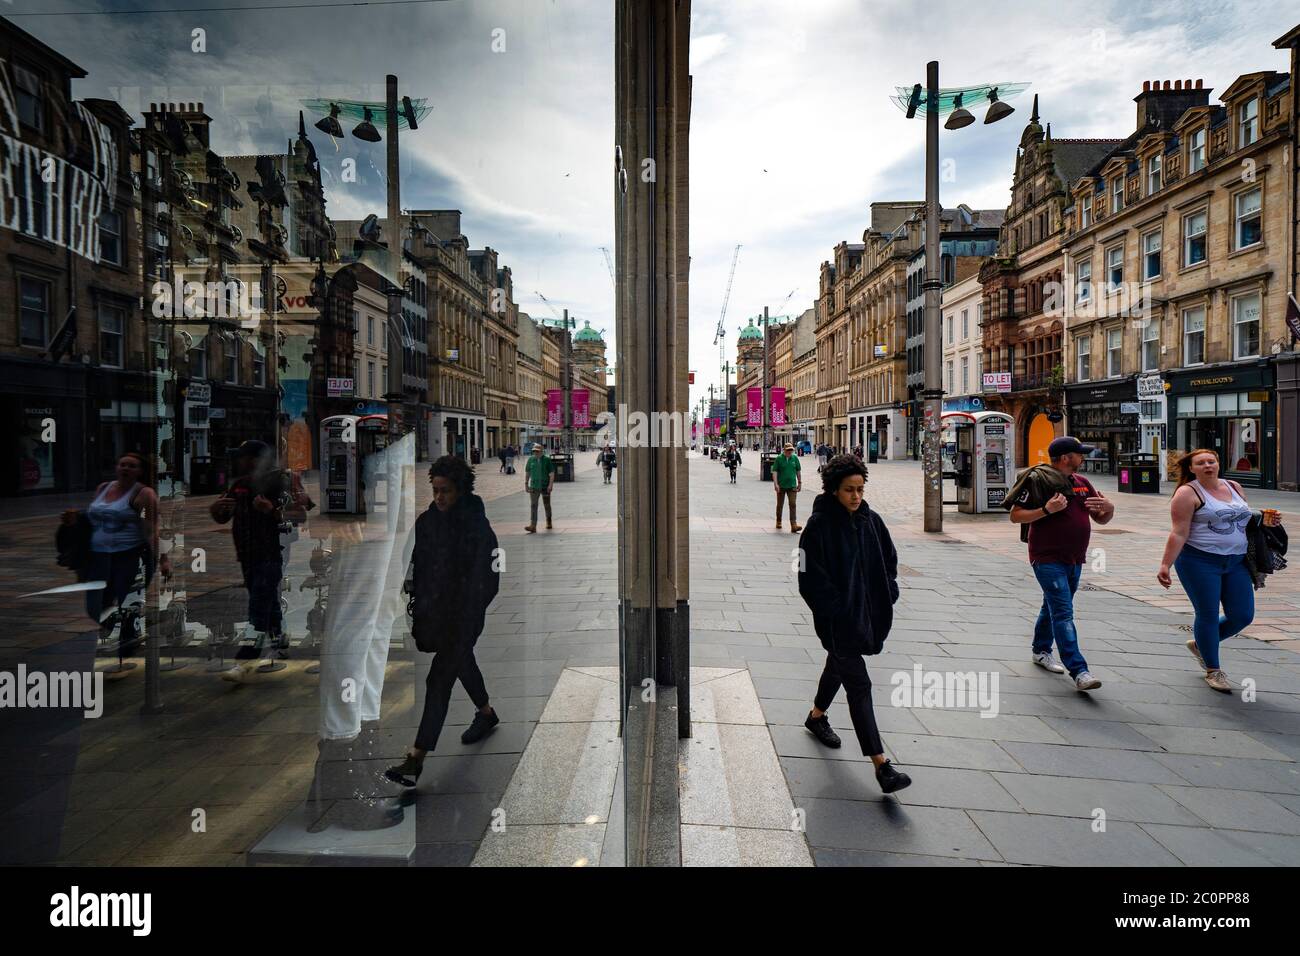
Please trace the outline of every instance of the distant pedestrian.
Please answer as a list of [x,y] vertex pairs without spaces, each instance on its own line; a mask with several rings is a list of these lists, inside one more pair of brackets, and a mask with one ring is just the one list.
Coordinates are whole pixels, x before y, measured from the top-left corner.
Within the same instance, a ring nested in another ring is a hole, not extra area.
[[555,465],[553,459],[546,455],[541,444],[534,444],[530,455],[525,464],[525,484],[530,496],[530,522],[525,529],[527,533],[535,533],[538,513],[538,499],[541,498],[546,516],[546,529],[552,529],[551,493],[553,488],[555,476]]
[[730,483],[735,484],[736,482],[737,467],[741,464],[741,453],[735,441],[731,441],[724,453],[724,461],[729,471],[730,479]]
[[612,471],[616,466],[616,453],[611,444],[607,441],[597,456],[597,463],[602,469],[605,484],[610,484],[612,481]]
[[772,478],[776,493],[776,529],[781,530],[783,505],[788,500],[791,533],[798,533],[801,529],[796,517],[796,498],[801,488],[801,468],[799,460],[793,453],[794,449],[792,444],[786,444],[781,455],[772,459],[771,470]]
[[817,448],[818,468],[819,474],[825,467],[829,458],[829,450],[826,444],[823,442],[818,444]]
[[831,726],[827,712],[841,685],[846,691],[851,721],[862,751],[874,764],[877,782],[886,794],[910,786],[911,777],[896,770],[885,756],[871,697],[871,683],[863,655],[880,654],[893,622],[893,604],[898,600],[897,555],[884,520],[865,503],[866,469],[860,460],[844,455],[831,459],[822,473],[823,494],[818,495],[799,545],[805,568],[798,573],[799,592],[812,611],[815,630],[828,656],[805,727],[825,746],[839,748],[842,742]]
[[[1052,673],[1068,673],[1080,692],[1099,688],[1102,682],[1093,676],[1079,647],[1072,605],[1090,540],[1091,522],[1106,525],[1114,516],[1114,506],[1078,471],[1091,448],[1066,435],[1051,442],[1048,448],[1049,464],[1036,465],[1019,476],[1008,495],[1011,522],[1029,526],[1023,537],[1028,543],[1029,561],[1044,596],[1032,643],[1032,661]],[[1060,663],[1051,654],[1053,642],[1061,656]]]
[[503,446],[498,452],[498,456],[500,463],[499,473],[505,474],[506,462],[506,448]]
[[[1248,526],[1253,516],[1238,482],[1221,478],[1218,454],[1210,449],[1196,449],[1178,460],[1178,481],[1171,503],[1171,527],[1156,580],[1167,590],[1171,585],[1170,570],[1172,565],[1194,609],[1193,639],[1186,641],[1187,648],[1206,672],[1204,679],[1212,689],[1228,694],[1233,688],[1220,666],[1219,644],[1245,629],[1252,621],[1255,613],[1254,582],[1247,564]],[[1266,516],[1269,527],[1280,525],[1280,514],[1271,510]]]

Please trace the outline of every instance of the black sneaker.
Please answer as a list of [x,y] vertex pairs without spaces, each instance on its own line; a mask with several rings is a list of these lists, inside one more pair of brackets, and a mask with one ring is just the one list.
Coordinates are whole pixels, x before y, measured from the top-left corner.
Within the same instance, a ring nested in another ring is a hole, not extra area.
[[805,727],[823,744],[832,748],[840,748],[842,739],[832,730],[827,714],[819,718],[813,718],[810,713],[805,722]]
[[883,792],[887,794],[909,787],[912,781],[909,776],[896,770],[890,761],[887,760],[877,768],[875,774]]
[[494,709],[488,716],[477,712],[471,724],[461,736],[462,744],[469,745],[477,742],[487,736],[499,722],[499,718]]

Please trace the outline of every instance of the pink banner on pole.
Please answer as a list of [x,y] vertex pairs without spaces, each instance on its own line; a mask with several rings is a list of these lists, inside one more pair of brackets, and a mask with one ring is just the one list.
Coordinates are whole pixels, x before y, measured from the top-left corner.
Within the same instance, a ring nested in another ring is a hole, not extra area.
[[589,389],[573,389],[571,393],[572,423],[575,428],[590,428],[590,422]]
[[548,389],[546,395],[547,427],[562,427],[563,423],[562,401],[563,393],[561,389]]
[[747,389],[747,425],[751,427],[761,427],[763,423],[762,416],[762,387]]
[[782,387],[772,387],[771,392],[771,424],[776,427],[786,426],[786,389]]

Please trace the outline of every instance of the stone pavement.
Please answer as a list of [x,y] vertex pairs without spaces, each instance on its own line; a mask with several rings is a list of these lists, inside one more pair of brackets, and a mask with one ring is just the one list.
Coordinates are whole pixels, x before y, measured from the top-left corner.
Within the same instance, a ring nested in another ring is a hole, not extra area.
[[[880,795],[867,760],[857,753],[843,700],[830,709],[831,721],[846,742],[842,750],[826,750],[803,728],[823,659],[792,570],[793,534],[772,529],[773,492],[757,480],[755,460],[734,487],[719,464],[692,455],[692,611],[694,663],[745,665],[752,678],[813,858],[820,865],[900,864],[1191,865],[1295,865],[1300,857],[1300,655],[1294,652],[1297,574],[1282,574],[1261,594],[1261,641],[1238,636],[1224,647],[1224,667],[1235,683],[1253,680],[1258,696],[1252,702],[1208,690],[1184,645],[1192,614],[1177,585],[1167,594],[1153,580],[1167,498],[1121,495],[1117,519],[1093,542],[1106,548],[1104,574],[1087,569],[1076,605],[1082,647],[1103,688],[1087,695],[1029,663],[1029,640],[1040,599],[1015,530],[1004,516],[947,516],[943,536],[920,533],[919,471],[913,462],[884,462],[871,466],[867,499],[886,517],[900,554],[902,594],[885,652],[868,660],[878,718],[889,755],[913,777],[913,786],[891,797]],[[997,716],[981,717],[976,707],[892,706],[891,677],[919,666],[924,672],[981,672],[998,680]],[[816,483],[815,459],[805,458],[807,487],[798,504],[806,516]],[[1299,524],[1295,504],[1281,504],[1293,528]]]
[[[881,729],[891,757],[915,779],[911,789],[883,798],[856,748],[842,700],[829,711],[847,745],[825,751],[802,727],[823,657],[794,576],[797,537],[772,529],[773,492],[758,480],[752,454],[734,487],[719,464],[691,454],[693,737],[681,741],[682,853],[686,864],[1210,864],[1300,863],[1300,655],[1295,653],[1298,573],[1283,572],[1261,593],[1257,624],[1224,647],[1224,666],[1234,682],[1254,681],[1255,701],[1210,692],[1183,646],[1192,615],[1178,586],[1166,593],[1153,582],[1168,497],[1123,496],[1077,598],[1082,647],[1104,688],[1088,696],[1028,663],[1028,641],[1039,598],[1014,529],[1003,516],[948,516],[943,536],[920,533],[919,471],[913,462],[872,465],[867,498],[886,516],[900,553],[902,595],[885,652],[868,660]],[[521,478],[497,476],[495,461],[479,467],[481,487],[508,564],[476,653],[503,724],[473,748],[459,744],[473,709],[457,685],[447,727],[399,826],[358,839],[336,827],[309,848],[296,818],[313,777],[321,690],[309,656],[294,651],[285,669],[232,688],[197,663],[163,674],[164,715],[142,717],[140,669],[107,684],[104,717],[0,713],[0,825],[12,854],[31,862],[231,865],[296,859],[424,864],[616,864],[620,855],[619,741],[616,735],[617,618],[615,488],[603,485],[590,452],[579,456],[578,481],[556,487],[556,530],[524,536],[528,505]],[[81,667],[94,650],[74,607],[15,600],[12,582],[1,597],[10,647],[50,663]],[[379,732],[367,766],[387,764],[409,744],[422,702],[425,655],[412,654],[400,615],[389,653]],[[966,707],[892,706],[891,677],[917,669],[997,677],[996,717]],[[6,561],[27,582],[57,583],[45,525],[35,517],[5,523]],[[1277,505],[1300,528],[1293,498],[1250,495],[1252,503]],[[804,458],[808,486],[798,503],[805,518],[815,493],[815,459]],[[206,810],[206,832],[191,829],[194,809]]]

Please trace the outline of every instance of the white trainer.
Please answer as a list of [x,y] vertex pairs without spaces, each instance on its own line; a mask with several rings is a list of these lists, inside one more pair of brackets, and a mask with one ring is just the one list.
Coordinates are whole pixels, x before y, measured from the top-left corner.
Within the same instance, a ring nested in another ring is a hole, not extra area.
[[1041,653],[1033,653],[1032,658],[1034,663],[1052,673],[1061,674],[1066,673],[1066,668],[1058,661],[1054,657],[1050,651]]
[[1087,691],[1102,687],[1102,682],[1086,671],[1079,673],[1075,678],[1076,688],[1081,691]]

